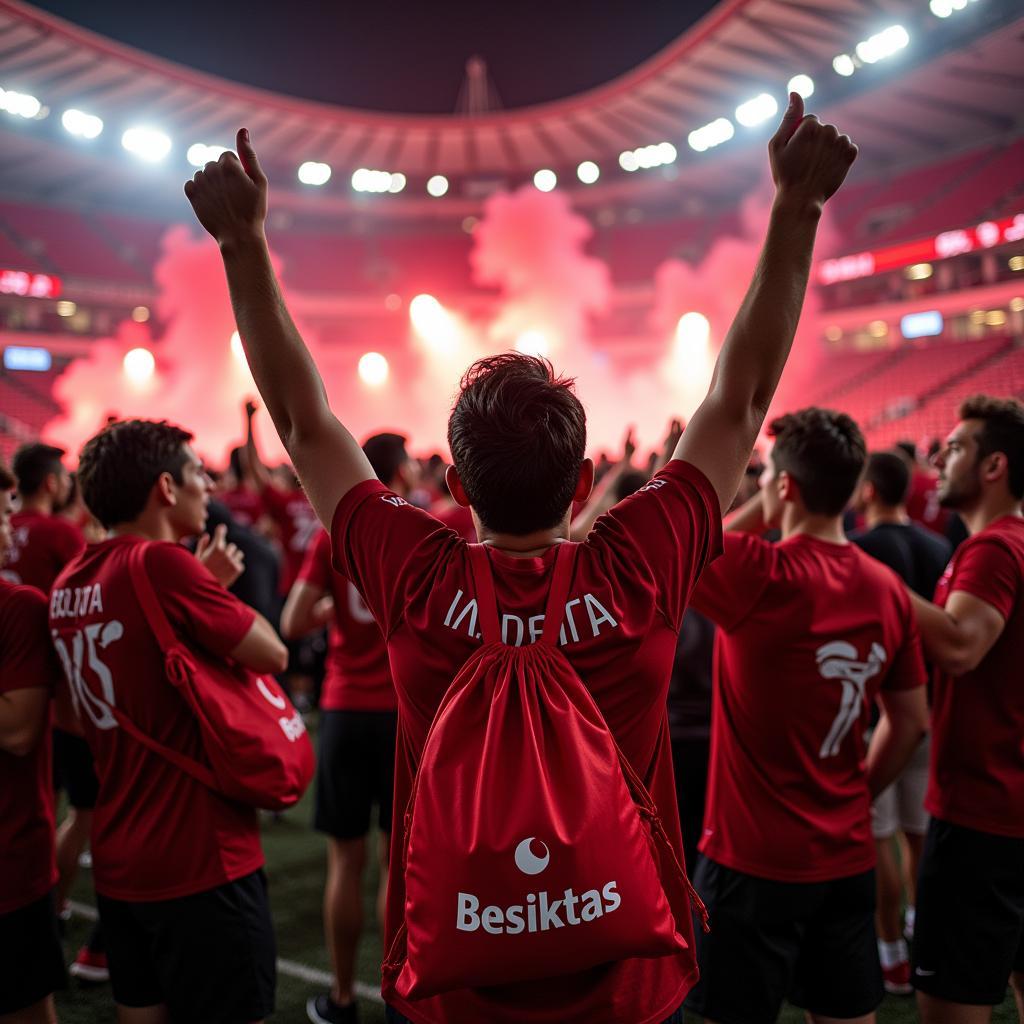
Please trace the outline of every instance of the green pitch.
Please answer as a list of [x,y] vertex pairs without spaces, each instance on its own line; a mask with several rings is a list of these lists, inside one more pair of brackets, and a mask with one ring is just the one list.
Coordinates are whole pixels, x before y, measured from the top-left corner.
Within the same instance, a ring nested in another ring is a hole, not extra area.
[[[325,872],[325,840],[310,828],[312,813],[310,792],[299,805],[277,820],[266,819],[262,830],[279,958],[323,971],[330,970],[322,936],[321,903]],[[57,996],[58,1017],[61,1024],[116,1024],[109,985],[83,986],[73,980],[69,992]],[[379,987],[382,939],[375,919],[374,898],[377,882],[376,872],[371,870],[365,888],[367,930],[361,947],[357,977],[366,986]],[[317,985],[279,973],[276,1012],[270,1019],[275,1024],[308,1024],[304,1006],[308,997],[324,989]],[[918,1020],[913,1000],[888,997],[878,1012],[878,1024],[909,1024]],[[66,947],[69,961],[86,938],[91,924],[78,915],[69,924]],[[382,1003],[360,999],[361,1024],[384,1024],[384,1009]],[[89,871],[81,871],[72,898],[87,906],[95,906]],[[1018,1021],[1011,997],[993,1015],[994,1024],[1008,1024]],[[803,1024],[804,1013],[788,1006],[778,1020],[784,1024]],[[737,965],[737,983],[742,984],[742,967]]]

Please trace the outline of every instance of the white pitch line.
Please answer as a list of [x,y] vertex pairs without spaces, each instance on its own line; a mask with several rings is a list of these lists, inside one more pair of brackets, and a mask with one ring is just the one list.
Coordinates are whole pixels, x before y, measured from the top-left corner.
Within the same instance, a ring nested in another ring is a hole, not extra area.
[[[295,961],[278,958],[277,969],[282,974],[299,980],[329,988],[333,983],[333,976],[328,972]],[[354,990],[356,995],[372,1002],[383,1004],[383,998],[379,989],[356,980]],[[68,906],[72,913],[89,921],[98,920],[98,913],[95,907],[75,901],[68,901]]]

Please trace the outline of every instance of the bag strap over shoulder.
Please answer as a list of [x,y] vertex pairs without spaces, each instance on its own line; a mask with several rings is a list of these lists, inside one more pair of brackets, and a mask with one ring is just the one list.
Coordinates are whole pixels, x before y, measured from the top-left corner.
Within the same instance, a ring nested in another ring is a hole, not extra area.
[[[467,548],[477,601],[478,617],[484,644],[502,641],[492,568],[486,547],[481,544],[470,544]],[[544,628],[541,641],[557,647],[559,632],[573,572],[575,546],[568,542],[557,545],[554,568],[545,609]]]
[[135,545],[129,553],[128,561],[133,587],[140,605],[162,651],[166,654],[170,650],[179,646],[177,638],[167,618],[163,608],[157,596],[145,567],[145,559],[152,542],[142,542]]

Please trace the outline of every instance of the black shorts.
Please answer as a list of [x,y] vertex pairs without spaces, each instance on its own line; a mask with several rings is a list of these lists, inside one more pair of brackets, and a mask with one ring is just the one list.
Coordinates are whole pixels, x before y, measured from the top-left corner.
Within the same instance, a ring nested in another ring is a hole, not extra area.
[[63,788],[67,792],[69,804],[75,809],[92,810],[95,806],[98,794],[99,784],[95,771],[93,757],[87,743],[83,738],[54,727],[53,738],[54,789],[58,791]]
[[882,1001],[884,993],[875,929],[875,871],[824,882],[790,883],[762,879],[734,870],[700,856],[693,883],[709,911],[711,933],[696,929],[696,953],[702,977],[686,999],[686,1007],[721,1024],[773,1024],[785,999],[816,1015],[848,1019],[872,1013]]
[[211,890],[174,899],[149,902],[128,902],[97,895],[115,1003],[134,1008],[167,1004],[172,1021],[193,1024],[244,1024],[263,1019],[273,1012],[276,981],[276,947],[264,874],[261,870]]
[[391,829],[394,781],[395,742],[397,726],[397,712],[345,711],[324,711],[321,717],[319,733],[319,751],[316,781],[314,825],[316,830],[338,839],[353,839],[365,836],[369,830],[373,803],[379,806],[379,826],[382,832],[389,833]]
[[57,990],[66,988],[67,980],[52,891],[40,899],[0,917],[0,1016],[12,1014],[35,1004]]
[[912,963],[914,987],[925,993],[952,1002],[980,1005],[997,1005],[1004,1000],[1010,971],[1024,971],[1024,839],[1000,836],[966,828],[933,818],[930,823],[919,873]]

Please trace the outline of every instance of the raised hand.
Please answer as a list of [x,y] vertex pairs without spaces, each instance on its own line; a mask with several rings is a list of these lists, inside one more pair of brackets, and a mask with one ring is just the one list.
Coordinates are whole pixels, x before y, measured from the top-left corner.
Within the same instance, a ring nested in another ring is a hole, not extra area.
[[208,534],[204,534],[200,537],[195,554],[197,558],[225,588],[230,587],[241,575],[244,570],[244,556],[235,544],[226,542],[227,526],[220,523],[215,529],[212,537]]
[[841,134],[833,124],[821,124],[815,115],[804,115],[803,99],[796,93],[790,93],[790,101],[778,130],[769,143],[769,154],[773,179],[780,199],[792,199],[820,206],[839,189],[857,155],[858,149],[846,134]]
[[245,402],[245,413],[247,421],[251,421],[258,410],[258,405],[254,400],[250,399]]
[[636,444],[632,426],[627,431],[623,444],[623,462],[627,465],[631,463],[636,451]]
[[184,190],[199,221],[222,248],[240,240],[262,237],[267,208],[267,180],[249,140],[247,128],[238,130],[236,141],[237,155],[229,151],[222,154],[218,160],[209,162],[184,185]]

